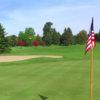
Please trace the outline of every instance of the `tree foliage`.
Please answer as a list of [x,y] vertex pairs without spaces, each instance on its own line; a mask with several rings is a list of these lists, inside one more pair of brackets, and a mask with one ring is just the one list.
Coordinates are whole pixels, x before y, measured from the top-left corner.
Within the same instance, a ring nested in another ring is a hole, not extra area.
[[100,44],[100,31],[99,29],[98,40]]
[[40,34],[37,34],[36,39],[38,42],[40,46],[42,42],[42,38],[38,35]]
[[69,35],[70,40],[71,41],[69,41],[71,45],[72,45],[74,41],[72,31],[69,26],[67,29],[67,30],[70,36]]
[[33,41],[33,44],[35,47],[38,46],[38,41]]
[[23,41],[24,39],[24,32],[22,31],[20,31],[18,35],[19,39],[19,40]]
[[[8,39],[10,43],[10,46],[14,46],[12,47],[17,46],[17,44],[19,40],[19,38],[15,35],[11,35],[6,37],[8,38]],[[13,36],[13,37],[12,38],[12,36]]]
[[52,42],[52,39],[50,34],[48,33],[45,38],[45,44],[46,46],[50,46]]
[[58,32],[54,29],[52,36],[52,43],[56,45],[60,43],[60,37],[59,32]]
[[66,29],[65,27],[64,32],[62,35],[63,39],[63,44],[68,46],[72,44],[73,42],[73,37],[72,32],[70,28]]
[[15,35],[12,35],[11,40],[12,40],[12,44],[13,48],[15,46],[17,46],[17,40]]
[[26,42],[25,45],[28,46],[30,45],[30,42]]
[[27,34],[29,36],[35,36],[35,32],[33,28],[29,27],[31,28],[25,28],[25,34]]
[[17,44],[22,47],[24,44],[24,42],[19,40]]
[[60,35],[60,45],[63,45],[63,35]]
[[52,30],[51,26],[54,24],[50,22],[48,22],[44,25],[43,30],[43,39],[42,37],[43,41],[45,41],[46,35],[49,34],[52,36]]
[[78,39],[80,38],[81,42],[81,44],[85,43],[87,40],[88,36],[86,31],[84,30],[80,31],[76,36],[77,40]]
[[0,25],[0,53],[8,53],[9,52],[10,53],[11,52],[10,43],[10,42],[7,37],[4,36],[8,33],[5,33],[5,30],[1,24]]
[[41,46],[43,46],[44,48],[45,43],[43,42],[42,41]]
[[95,33],[95,41],[99,42],[99,33]]
[[33,41],[37,40],[36,39],[36,37],[34,36],[29,36],[27,42],[30,42],[30,46],[33,46]]
[[30,42],[30,46],[33,46],[33,41],[37,40],[36,39],[34,35],[35,35],[34,29],[32,28],[26,28],[25,31],[26,32],[20,31],[18,37],[19,35],[19,40],[24,41],[26,44],[26,42]]

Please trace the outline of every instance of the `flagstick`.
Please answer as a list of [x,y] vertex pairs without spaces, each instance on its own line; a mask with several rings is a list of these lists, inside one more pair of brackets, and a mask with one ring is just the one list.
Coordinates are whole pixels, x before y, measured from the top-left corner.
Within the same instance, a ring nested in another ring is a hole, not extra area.
[[90,88],[91,94],[91,99],[89,100],[92,100],[92,88],[93,78],[93,43],[92,41],[91,52],[91,84],[90,82],[91,86],[90,85],[91,90]]

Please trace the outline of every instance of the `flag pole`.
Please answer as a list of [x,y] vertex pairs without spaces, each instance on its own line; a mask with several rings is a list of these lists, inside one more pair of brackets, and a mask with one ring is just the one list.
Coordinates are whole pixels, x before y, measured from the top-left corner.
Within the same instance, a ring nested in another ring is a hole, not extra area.
[[92,41],[91,48],[91,75],[90,88],[90,100],[92,100],[92,90],[93,78],[93,43]]

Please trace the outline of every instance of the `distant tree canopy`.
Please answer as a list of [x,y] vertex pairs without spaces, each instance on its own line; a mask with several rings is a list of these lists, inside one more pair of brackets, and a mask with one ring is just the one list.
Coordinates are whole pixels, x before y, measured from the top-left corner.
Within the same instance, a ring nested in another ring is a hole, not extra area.
[[48,32],[45,38],[45,44],[46,46],[50,46],[52,42],[52,39],[50,34]]
[[39,34],[37,34],[36,39],[38,42],[40,46],[42,42],[42,37],[39,36]]
[[62,35],[63,39],[63,44],[68,46],[71,45],[72,45],[73,41],[73,37],[72,32],[70,28],[68,28],[66,29],[65,27],[64,32]]
[[21,31],[20,31],[18,35],[19,39],[20,40],[26,42],[24,43],[29,42],[30,42],[31,47],[33,45],[33,41],[36,40],[35,35],[34,37],[35,33],[35,32],[33,28],[25,28],[25,32]]
[[13,48],[15,46],[17,46],[17,37],[14,35],[11,36],[12,44]]
[[27,34],[29,36],[35,36],[35,32],[33,28],[25,28],[25,34]]
[[46,35],[49,34],[52,36],[52,28],[50,27],[54,24],[52,22],[48,22],[44,25],[43,30],[43,39],[42,37],[43,41],[45,41]]
[[99,31],[99,32],[98,38],[99,36],[98,40],[100,44],[100,29]]
[[95,33],[95,39],[98,43],[99,41],[99,33]]
[[77,38],[81,43],[82,44],[86,42],[88,37],[88,35],[86,31],[84,30],[80,31],[76,36],[76,40]]
[[[25,28],[25,32],[21,31],[19,33],[17,38],[15,35],[14,35],[7,37],[9,40],[11,46],[16,46],[16,41],[18,42],[19,40],[24,42],[24,46],[27,45],[33,46],[33,41],[36,41],[34,40],[38,41],[39,46],[40,45],[44,45],[45,44],[46,46],[50,46],[51,44],[58,45],[63,45],[67,46],[71,45],[75,44],[73,45],[79,44],[83,44],[87,41],[88,35],[86,31],[85,30],[81,30],[78,34],[73,36],[72,31],[70,27],[64,29],[64,31],[61,35],[59,32],[57,32],[56,28],[52,28],[53,23],[51,22],[46,22],[44,25],[42,31],[43,29],[43,34],[42,38],[38,33],[36,37],[35,34],[34,28],[28,27],[30,28]],[[97,32],[95,35],[95,40],[99,42],[100,42],[100,30],[98,34]]]
[[0,53],[8,53],[9,52],[10,53],[11,52],[10,43],[10,42],[7,37],[4,36],[8,33],[5,33],[5,30],[1,24],[0,25]]
[[22,31],[20,31],[18,35],[19,39],[19,40],[24,41],[26,41],[25,38],[24,32]]
[[54,29],[52,35],[52,44],[56,45],[60,43],[60,36],[59,32],[56,31],[56,29]]
[[16,35],[11,35],[6,37],[8,38],[8,39],[10,43],[10,46],[14,46],[12,47],[17,46],[17,43],[19,39]]

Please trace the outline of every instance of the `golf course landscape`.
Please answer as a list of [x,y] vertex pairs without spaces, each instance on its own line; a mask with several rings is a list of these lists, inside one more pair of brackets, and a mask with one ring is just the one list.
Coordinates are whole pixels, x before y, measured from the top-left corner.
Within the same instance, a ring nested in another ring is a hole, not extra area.
[[[90,78],[91,58],[91,50],[85,55],[84,56],[86,44],[81,45],[61,46],[53,46],[55,45],[41,47],[43,46],[37,46],[37,48],[33,47],[24,47],[20,48],[19,46],[15,47],[11,47],[12,51],[10,52],[12,53],[0,54],[0,56],[14,55],[23,56],[38,55],[42,55],[63,56],[63,58],[51,58],[47,57],[33,58],[19,61],[5,62],[0,62],[0,100],[90,100]],[[96,47],[93,50],[93,100],[100,100],[100,49],[100,43],[96,43]]]

